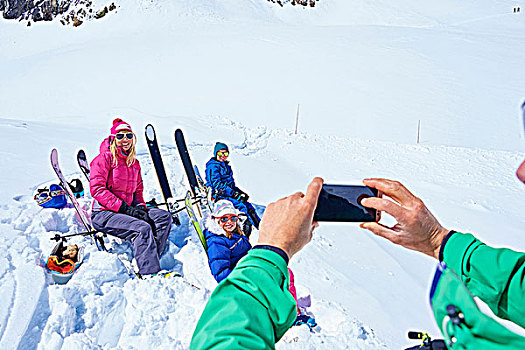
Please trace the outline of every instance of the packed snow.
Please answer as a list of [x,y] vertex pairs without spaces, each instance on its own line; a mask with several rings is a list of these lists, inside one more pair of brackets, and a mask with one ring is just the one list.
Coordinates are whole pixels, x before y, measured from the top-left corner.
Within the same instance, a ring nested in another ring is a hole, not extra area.
[[[314,176],[322,176],[327,183],[361,184],[362,178],[376,176],[398,179],[423,200],[445,227],[475,234],[489,244],[524,250],[522,186],[513,173],[523,158],[525,142],[519,108],[523,98],[525,44],[521,36],[525,28],[524,14],[511,11],[520,1],[477,1],[426,3],[375,1],[319,0],[314,8],[280,7],[265,0],[161,1],[131,0],[103,19],[72,28],[53,22],[24,26],[17,22],[0,21],[0,231],[0,349],[144,349],[186,349],[202,309],[217,284],[210,273],[202,247],[185,213],[181,215],[182,226],[173,226],[161,264],[164,269],[181,271],[185,277],[141,280],[128,275],[132,245],[108,237],[111,253],[99,252],[87,237],[69,240],[85,246],[84,264],[66,285],[55,285],[35,261],[52,250],[51,236],[83,231],[73,209],[41,209],[32,198],[34,189],[58,181],[48,161],[51,148],[57,148],[65,177],[83,179],[75,160],[77,150],[83,148],[91,161],[117,115],[134,126],[147,199],[162,197],[144,137],[144,126],[154,124],[173,192],[178,199],[189,189],[172,135],[177,127],[184,131],[192,159],[202,172],[217,140],[231,145],[231,162],[239,187],[246,189],[261,214],[267,204],[295,191],[303,191]],[[315,232],[313,241],[291,260],[300,306],[320,324],[313,334],[306,326],[293,327],[277,345],[278,349],[398,349],[414,344],[405,337],[408,330],[424,330],[439,338],[428,304],[429,285],[436,263],[428,257],[402,249],[351,224],[323,223]],[[91,196],[87,193],[80,203],[88,210]],[[293,132],[299,103],[299,133]],[[421,126],[420,143],[416,142],[419,121]]]

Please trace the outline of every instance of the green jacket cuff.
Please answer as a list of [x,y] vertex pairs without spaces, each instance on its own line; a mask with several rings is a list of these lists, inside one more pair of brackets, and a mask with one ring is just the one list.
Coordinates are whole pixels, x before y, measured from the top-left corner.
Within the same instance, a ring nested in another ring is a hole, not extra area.
[[483,243],[477,239],[472,234],[456,232],[451,235],[445,243],[443,251],[443,260],[449,268],[453,269],[457,273],[464,276],[464,258],[470,256],[470,252]]
[[[285,260],[277,253],[271,250],[263,249],[252,249],[248,252],[247,256],[262,259],[274,265],[279,269],[285,279],[289,274],[287,264]],[[242,267],[242,261],[238,263],[240,263]]]

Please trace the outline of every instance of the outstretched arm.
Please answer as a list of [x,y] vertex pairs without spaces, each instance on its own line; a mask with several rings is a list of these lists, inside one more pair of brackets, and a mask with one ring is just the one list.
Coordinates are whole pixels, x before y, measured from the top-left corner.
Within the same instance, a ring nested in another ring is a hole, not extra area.
[[373,233],[389,240],[393,243],[397,244],[409,249],[417,251],[438,259],[442,241],[449,231],[440,224],[423,202],[423,201],[411,193],[404,185],[397,181],[376,178],[378,179],[366,179],[362,182],[367,186],[378,189],[388,198],[382,198],[372,197],[363,199],[361,203],[365,206],[386,212],[395,218],[398,223],[391,228],[375,222],[369,222],[361,224],[361,227],[369,230]]
[[440,258],[459,275],[471,293],[485,302],[497,316],[511,321],[521,326],[525,327],[525,279],[525,253],[519,252],[504,248],[494,248],[486,245],[470,234],[452,233],[443,244]]
[[312,219],[322,185],[322,179],[316,177],[309,186],[306,194],[298,193],[282,199],[268,206],[261,222],[258,245],[280,251],[279,253],[270,249],[252,249],[237,265],[230,275],[222,281],[212,294],[200,318],[192,338],[190,349],[228,349],[235,348],[258,349],[273,349],[276,343],[292,325],[296,317],[296,304],[289,290],[289,274],[285,257],[290,258],[311,240],[313,231],[317,225]]
[[523,306],[525,302],[525,254],[507,249],[489,247],[470,234],[459,233],[445,229],[439,223],[421,200],[415,196],[399,182],[385,179],[365,179],[364,184],[382,191],[391,200],[384,198],[367,198],[362,201],[363,205],[387,212],[397,220],[397,224],[392,227],[387,227],[377,223],[364,223],[360,226],[379,236],[412,250],[418,251],[443,261],[458,274],[471,293],[485,302],[497,316],[510,320],[523,327],[525,326],[525,310]]

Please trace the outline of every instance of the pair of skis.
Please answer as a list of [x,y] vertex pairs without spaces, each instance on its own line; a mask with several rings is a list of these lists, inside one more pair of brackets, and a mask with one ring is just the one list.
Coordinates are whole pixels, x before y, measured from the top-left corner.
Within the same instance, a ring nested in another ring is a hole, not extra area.
[[[86,232],[79,234],[75,234],[67,236],[62,236],[56,235],[54,239],[58,241],[60,239],[64,239],[67,237],[75,235],[89,235],[92,239],[99,251],[106,251],[106,249],[102,234],[93,228],[84,211],[80,206],[75,196],[72,192],[71,189],[62,172],[58,160],[58,151],[54,148],[51,152],[50,158],[51,164],[60,182],[60,186],[63,188],[74,207],[82,224],[86,230]],[[84,152],[80,150],[77,159],[83,172],[89,179],[89,167]],[[80,151],[83,154],[83,161],[81,165]],[[87,168],[88,174],[84,173]],[[84,169],[83,167],[88,166]]]
[[[208,199],[208,192],[198,172],[197,166],[194,168],[187,148],[183,133],[180,129],[176,129],[174,136],[178,151],[190,186],[190,190],[186,194],[184,201],[186,211],[190,220],[198,235],[205,252],[207,252],[207,246],[206,241],[193,207],[193,204],[201,204],[197,208],[200,214],[201,210],[210,209],[210,203]],[[158,145],[154,128],[150,123],[145,127],[145,135],[150,153],[157,175],[163,196],[166,203],[173,201],[171,191]]]

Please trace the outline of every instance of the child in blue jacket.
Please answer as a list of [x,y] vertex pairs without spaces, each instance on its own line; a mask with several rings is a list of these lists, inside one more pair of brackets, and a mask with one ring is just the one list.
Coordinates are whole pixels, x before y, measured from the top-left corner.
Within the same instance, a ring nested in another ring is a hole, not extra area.
[[211,216],[206,219],[204,233],[208,249],[208,260],[211,271],[217,282],[219,282],[226,278],[234,268],[239,260],[246,255],[251,248],[249,241],[240,228],[239,223],[239,211],[234,207],[232,203],[226,200],[220,200],[215,203],[215,208]]
[[[214,196],[217,200],[224,199],[228,200],[233,203],[234,207],[245,213],[248,217],[252,225],[259,229],[260,219],[251,203],[248,202],[249,196],[243,191],[238,188],[235,183],[232,170],[227,159],[229,155],[229,150],[227,145],[221,142],[217,142],[214,148],[214,155],[206,164],[206,179],[207,183],[213,190]],[[245,235],[250,235],[251,227],[244,226]]]
[[[205,220],[205,229],[204,233],[208,249],[208,260],[211,271],[218,284],[229,275],[238,263],[248,252],[252,247],[249,241],[240,228],[239,221],[239,212],[230,201],[224,200],[220,200],[215,203],[214,211],[211,216]],[[293,325],[300,325],[305,324],[311,328],[317,325],[314,318],[306,314],[302,314],[298,306],[296,306],[297,314],[297,318]],[[297,305],[297,298],[293,271],[288,267],[289,279],[289,290]]]

